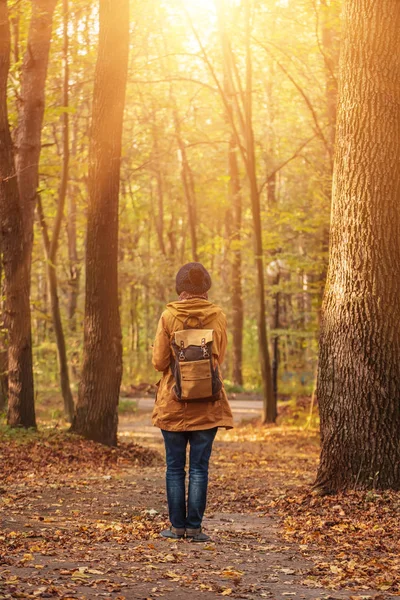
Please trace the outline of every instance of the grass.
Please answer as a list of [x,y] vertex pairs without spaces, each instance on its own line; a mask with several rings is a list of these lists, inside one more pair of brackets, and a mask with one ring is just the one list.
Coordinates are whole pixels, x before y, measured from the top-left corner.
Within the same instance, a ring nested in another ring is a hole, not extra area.
[[119,402],[118,411],[120,415],[126,415],[133,414],[137,413],[138,409],[138,405],[136,400],[131,399],[127,398],[120,398]]
[[41,423],[41,429],[29,428],[28,429],[21,427],[12,428],[7,425],[4,417],[2,416],[0,424],[0,441],[12,441],[23,444],[39,439],[44,440],[53,435],[56,431],[55,427],[51,426],[44,426]]

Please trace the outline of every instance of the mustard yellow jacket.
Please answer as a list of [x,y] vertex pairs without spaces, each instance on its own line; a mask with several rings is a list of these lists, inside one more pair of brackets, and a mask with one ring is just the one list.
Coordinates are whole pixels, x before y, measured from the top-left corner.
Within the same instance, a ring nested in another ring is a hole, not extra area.
[[225,389],[222,389],[221,399],[213,402],[182,402],[174,399],[172,391],[175,381],[170,368],[172,353],[170,342],[173,333],[183,329],[183,323],[188,316],[195,316],[201,319],[203,327],[214,330],[213,351],[214,365],[222,365],[227,345],[226,322],[225,316],[220,308],[207,300],[196,298],[192,299],[179,301],[168,304],[159,321],[153,348],[152,362],[156,370],[164,372],[159,384],[158,391],[152,417],[153,425],[168,431],[187,431],[204,430],[216,427],[233,428],[233,421],[232,414],[226,394]]

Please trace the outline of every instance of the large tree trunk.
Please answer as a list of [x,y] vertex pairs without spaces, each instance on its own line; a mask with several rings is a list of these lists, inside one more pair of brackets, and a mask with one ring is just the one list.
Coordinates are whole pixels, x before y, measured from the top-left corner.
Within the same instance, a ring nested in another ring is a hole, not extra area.
[[333,205],[330,260],[323,309],[317,394],[320,406],[322,447],[320,465],[314,489],[321,493],[334,492],[347,488],[400,488],[400,293],[400,243],[398,233],[400,226],[400,46],[398,40],[400,28],[400,4],[395,0],[348,0],[345,5],[344,20],[344,38],[340,63],[340,85],[337,131],[337,146],[333,188]]
[[14,162],[13,146],[9,128],[7,106],[7,81],[10,62],[10,33],[6,0],[0,0],[0,215],[2,250],[4,270],[6,303],[6,326],[8,330],[8,345],[9,404],[8,423],[13,426],[35,427],[34,394],[32,360],[31,319],[29,296],[29,273],[22,217],[23,213],[21,205]]
[[129,0],[100,0],[100,28],[98,57],[96,66],[93,104],[92,131],[89,165],[89,195],[86,263],[86,295],[84,337],[84,359],[77,406],[72,428],[76,433],[108,445],[116,445],[118,418],[117,410],[122,372],[122,355],[121,332],[118,298],[118,207],[122,130],[129,47]]
[[18,183],[23,209],[25,239],[28,246],[29,272],[30,267],[33,238],[34,217],[39,181],[38,171],[41,148],[41,136],[45,106],[45,88],[51,40],[53,16],[57,0],[32,0],[32,14],[29,30],[27,48],[22,65],[21,88],[18,109],[17,152],[17,165]]

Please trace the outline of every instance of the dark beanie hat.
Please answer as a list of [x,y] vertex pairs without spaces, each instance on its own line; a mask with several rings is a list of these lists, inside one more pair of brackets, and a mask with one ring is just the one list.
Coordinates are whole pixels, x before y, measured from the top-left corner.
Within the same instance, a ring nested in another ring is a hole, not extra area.
[[205,294],[211,287],[211,278],[209,273],[201,263],[191,262],[181,267],[176,276],[176,291],[179,296],[184,291],[192,294]]

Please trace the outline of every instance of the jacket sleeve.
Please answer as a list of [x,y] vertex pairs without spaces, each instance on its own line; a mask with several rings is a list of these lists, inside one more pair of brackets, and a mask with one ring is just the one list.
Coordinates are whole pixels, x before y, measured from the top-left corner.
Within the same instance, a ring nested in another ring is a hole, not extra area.
[[226,352],[227,344],[227,324],[225,315],[222,312],[220,320],[220,325],[221,329],[219,337],[219,348],[218,363],[221,365],[224,361]]
[[162,372],[168,368],[170,364],[170,336],[165,323],[164,315],[162,315],[159,321],[154,342],[152,354],[152,363],[155,369]]

